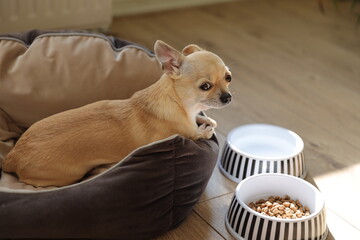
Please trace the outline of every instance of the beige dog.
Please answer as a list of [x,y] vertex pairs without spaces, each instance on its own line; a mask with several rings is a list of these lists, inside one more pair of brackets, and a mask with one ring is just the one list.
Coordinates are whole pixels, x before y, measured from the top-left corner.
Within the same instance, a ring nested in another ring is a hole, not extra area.
[[164,73],[156,83],[149,87],[134,94],[129,100],[108,100],[96,102],[79,108],[66,111],[46,118],[32,125],[23,135],[12,150],[6,157],[2,166],[4,171],[15,173],[22,182],[36,186],[64,186],[77,182],[93,169],[101,165],[117,163],[135,149],[139,147],[170,136],[176,134],[195,140],[200,139],[209,139],[213,135],[216,122],[209,118],[197,115],[202,111],[212,108],[219,108],[228,104],[232,100],[227,86],[231,80],[231,74],[221,59],[216,55],[200,48],[196,45],[190,45],[184,48],[182,54],[162,41],[157,41],[154,48],[157,59],[161,63]]

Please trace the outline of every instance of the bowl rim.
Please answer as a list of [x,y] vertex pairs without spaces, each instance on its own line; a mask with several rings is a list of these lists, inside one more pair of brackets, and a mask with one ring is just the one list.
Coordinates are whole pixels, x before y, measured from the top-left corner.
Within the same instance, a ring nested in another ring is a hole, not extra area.
[[[296,133],[293,131],[283,127],[270,124],[262,123],[250,123],[252,124],[247,124],[239,126],[231,130],[228,135],[226,140],[226,144],[228,144],[231,150],[250,158],[251,159],[259,160],[272,161],[280,161],[286,159],[290,159],[295,157],[302,153],[304,149],[304,142],[300,136]],[[277,129],[282,131],[286,131],[295,137],[295,138],[299,143],[299,150],[295,151],[295,153],[291,155],[285,156],[280,158],[278,157],[271,157],[259,156],[245,152],[237,147],[231,142],[231,138],[233,134],[237,131],[242,128],[257,127],[261,127],[265,127]]]
[[[279,222],[298,222],[307,221],[321,214],[325,209],[325,202],[323,197],[321,193],[315,186],[303,179],[290,175],[278,173],[263,173],[251,176],[250,176],[241,181],[237,186],[235,192],[235,197],[239,204],[247,211],[259,217],[269,220]],[[246,203],[241,200],[240,199],[239,195],[240,193],[239,189],[244,184],[244,180],[245,182],[252,179],[253,178],[262,177],[265,176],[280,176],[292,178],[297,180],[298,181],[302,182],[320,194],[322,205],[320,210],[316,213],[312,213],[308,216],[302,217],[303,218],[291,219],[282,219],[269,216],[260,214],[249,207]]]

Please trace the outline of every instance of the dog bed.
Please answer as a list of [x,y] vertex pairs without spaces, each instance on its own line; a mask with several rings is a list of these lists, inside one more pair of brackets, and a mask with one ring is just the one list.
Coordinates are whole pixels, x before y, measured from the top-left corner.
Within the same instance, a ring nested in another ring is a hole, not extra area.
[[[66,187],[37,190],[33,187],[18,182],[16,176],[2,173],[0,184],[0,239],[40,238],[45,239],[148,239],[156,237],[177,226],[185,219],[199,199],[207,184],[216,162],[218,151],[218,144],[215,136],[209,140],[192,141],[177,134],[166,139],[138,148],[112,168],[92,178]],[[101,99],[121,99],[130,97],[135,91],[142,89],[157,81],[162,73],[159,65],[152,52],[138,45],[112,37],[84,32],[52,32],[30,31],[25,33],[0,35],[0,163],[26,129],[36,121],[61,111],[81,106]]]

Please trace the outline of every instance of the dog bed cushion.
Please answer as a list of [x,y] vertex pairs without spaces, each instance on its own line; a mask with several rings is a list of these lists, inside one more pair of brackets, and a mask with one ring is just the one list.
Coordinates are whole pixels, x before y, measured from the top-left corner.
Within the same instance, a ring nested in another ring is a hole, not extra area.
[[[218,144],[215,136],[209,140],[192,141],[177,134],[166,139],[138,148],[109,170],[92,178],[66,187],[36,191],[32,188],[18,182],[15,176],[2,173],[0,184],[0,238],[20,239],[24,238],[61,239],[67,238],[100,239],[148,239],[156,237],[177,226],[184,220],[199,199],[207,184],[216,162],[218,151]],[[84,32],[52,32],[30,31],[25,33],[0,35],[0,163],[11,149],[24,131],[35,122],[52,114],[104,99],[121,99],[130,97],[135,91],[142,89],[157,81],[162,73],[159,65],[152,52],[136,44],[103,35]]]

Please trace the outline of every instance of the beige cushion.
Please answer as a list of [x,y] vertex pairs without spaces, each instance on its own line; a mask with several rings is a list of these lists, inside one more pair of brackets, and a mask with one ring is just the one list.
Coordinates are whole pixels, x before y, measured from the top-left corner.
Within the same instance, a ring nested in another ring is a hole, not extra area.
[[39,35],[28,45],[18,38],[6,37],[0,37],[0,167],[2,160],[22,132],[18,126],[27,127],[41,119],[59,112],[104,99],[118,99],[129,98],[135,91],[145,88],[158,80],[162,73],[160,66],[152,53],[147,50],[136,45],[122,44],[126,46],[117,49],[109,38],[101,35],[84,33],[52,33]]

